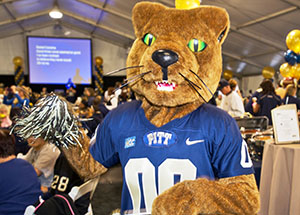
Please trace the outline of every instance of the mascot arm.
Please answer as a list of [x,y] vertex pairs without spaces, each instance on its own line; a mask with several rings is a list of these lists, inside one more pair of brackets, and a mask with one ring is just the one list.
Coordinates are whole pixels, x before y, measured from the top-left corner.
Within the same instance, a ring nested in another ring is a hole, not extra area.
[[164,192],[155,199],[152,206],[152,215],[177,214],[181,215],[188,214],[192,215],[205,214],[247,214],[252,215],[257,213],[260,207],[259,194],[253,173],[249,175],[244,175],[233,177],[225,178],[213,181],[202,178],[195,180],[188,180],[177,184]]
[[72,146],[68,147],[70,148],[60,147],[60,149],[65,155],[67,159],[73,168],[82,179],[86,180],[97,177],[101,175],[107,171],[107,169],[93,158],[89,151],[89,143],[90,139],[88,138],[84,132],[83,133],[83,136],[80,140],[82,147],[78,146],[80,145]]

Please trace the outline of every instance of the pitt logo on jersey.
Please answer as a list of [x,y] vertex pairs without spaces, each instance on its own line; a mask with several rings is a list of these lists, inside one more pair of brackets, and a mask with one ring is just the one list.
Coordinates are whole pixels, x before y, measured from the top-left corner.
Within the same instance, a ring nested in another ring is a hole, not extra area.
[[152,131],[144,135],[143,140],[146,145],[153,147],[164,147],[169,146],[176,143],[177,141],[177,137],[175,133],[167,131]]

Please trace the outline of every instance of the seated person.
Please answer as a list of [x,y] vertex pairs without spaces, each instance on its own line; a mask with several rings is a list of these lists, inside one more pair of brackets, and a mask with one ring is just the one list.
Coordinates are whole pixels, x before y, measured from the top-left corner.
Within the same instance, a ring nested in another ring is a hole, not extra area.
[[9,128],[11,126],[12,122],[10,119],[9,115],[10,111],[7,105],[3,104],[0,104],[0,127],[3,128]]
[[[52,144],[47,143],[43,138],[39,138],[35,139],[31,136],[27,141],[32,147],[28,153],[27,153],[25,158],[32,162],[38,175],[41,177],[41,182],[45,181],[42,185],[42,191],[45,193],[42,197],[45,201],[56,194],[68,194],[71,190],[73,186],[79,186],[84,183],[84,182],[69,164],[65,156],[60,151],[57,147]],[[80,215],[84,215],[87,211],[89,204],[90,204],[89,193],[75,201],[75,205]],[[53,160],[55,162],[54,169],[49,167],[53,164]],[[35,153],[40,152],[37,158]],[[38,202],[34,205],[36,206],[40,203]],[[38,147],[45,147],[42,149]],[[47,176],[51,173],[49,177]],[[51,181],[49,182],[51,176]],[[49,193],[48,191],[49,186]]]
[[17,87],[13,85],[9,88],[6,89],[4,93],[3,103],[9,105],[10,105],[13,107],[21,107],[24,105],[28,107],[29,105],[29,94],[26,89],[25,87]]
[[[33,108],[26,112],[24,111],[22,116],[18,117],[12,131],[22,139],[27,139],[28,143],[38,151],[39,147],[52,146],[52,150],[48,151],[48,153],[53,153],[53,147],[58,154],[53,160],[54,173],[54,177],[48,193],[43,198],[51,197],[42,204],[48,206],[55,197],[52,196],[58,194],[63,195],[68,194],[73,186],[79,186],[87,180],[97,177],[106,171],[106,169],[92,158],[88,150],[90,140],[85,134],[77,117],[73,111],[72,105],[63,98],[52,93],[42,98],[35,104]],[[83,200],[78,199],[75,204],[81,214],[85,214],[89,205],[89,195],[83,196]],[[41,156],[42,152],[37,151],[42,159],[49,158],[49,155]],[[73,141],[80,142],[81,146],[73,146]],[[53,144],[58,144],[58,141],[61,145],[58,150]],[[60,126],[52,125],[55,120]],[[51,104],[51,111],[48,111],[49,104]],[[51,213],[48,211],[46,211],[52,215],[57,213]],[[64,117],[55,118],[59,115]],[[31,122],[29,127],[27,122]],[[56,160],[55,167],[54,165],[55,159]],[[45,215],[44,211],[42,214]]]
[[32,164],[40,180],[41,184],[41,188],[43,192],[47,192],[48,191],[48,187],[50,187],[53,177],[53,171],[56,160],[59,156],[60,152],[56,146],[48,143],[41,138],[35,138],[31,136],[27,139],[28,145],[32,147],[30,149],[26,155],[22,155],[18,154],[18,158],[19,157],[26,160]]
[[78,105],[79,109],[79,117],[82,118],[89,118],[91,115],[90,109],[88,105],[88,98],[84,96],[82,97],[81,98],[81,99]]
[[[79,177],[79,176],[70,165],[64,154],[65,153],[60,153],[60,155],[56,161],[54,169],[54,175],[53,180],[50,187],[49,192],[44,194],[42,198],[46,200],[55,195],[56,194],[68,194],[74,186],[79,186],[85,182],[84,180]],[[86,214],[90,203],[90,193],[86,194],[75,201],[75,206],[79,214],[82,215]]]
[[[15,140],[16,146],[15,155],[16,155],[20,154],[18,153],[25,154],[29,151],[30,147],[28,145],[27,141],[17,136],[15,136]],[[12,121],[12,126],[14,126],[15,122],[16,119],[21,115],[22,109],[19,107],[12,107],[10,111],[10,116],[9,116]],[[14,134],[13,130],[12,133],[13,134]]]
[[91,138],[93,135],[98,125],[102,122],[103,118],[103,115],[100,109],[101,99],[101,97],[96,97],[93,102],[93,104],[91,108],[92,114],[92,116],[90,116],[90,120],[86,121],[82,121],[82,124],[85,129],[87,129],[87,135]]
[[31,164],[24,160],[16,158],[14,149],[15,147],[15,143],[14,136],[9,134],[9,129],[0,129],[0,191],[0,214],[11,215],[18,215],[23,214],[27,206],[32,204],[37,201],[41,194],[40,185],[37,175],[33,168]]

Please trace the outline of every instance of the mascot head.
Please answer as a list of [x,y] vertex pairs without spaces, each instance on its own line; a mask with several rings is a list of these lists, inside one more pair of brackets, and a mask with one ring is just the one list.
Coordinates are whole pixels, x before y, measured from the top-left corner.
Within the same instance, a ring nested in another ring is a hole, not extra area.
[[169,8],[157,3],[142,2],[135,5],[132,16],[135,33],[137,38],[132,47],[127,60],[127,66],[144,66],[140,68],[131,70],[127,74],[127,79],[131,79],[135,77],[141,77],[131,87],[137,96],[151,105],[155,106],[172,108],[193,103],[200,105],[205,102],[209,101],[216,89],[222,73],[222,65],[221,46],[229,30],[229,18],[227,12],[223,9],[211,6],[201,6],[191,9],[181,9]]

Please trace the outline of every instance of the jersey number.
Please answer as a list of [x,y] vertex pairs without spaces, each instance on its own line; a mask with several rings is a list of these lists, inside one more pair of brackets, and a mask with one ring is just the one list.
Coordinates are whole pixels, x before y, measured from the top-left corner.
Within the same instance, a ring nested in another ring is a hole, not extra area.
[[67,189],[68,181],[69,183],[69,178],[64,176],[54,175],[52,185],[51,183],[51,187],[54,191],[57,188],[58,191],[63,192]]
[[252,167],[253,164],[248,151],[247,144],[245,140],[243,140],[241,150],[241,159],[240,163],[243,168],[248,168]]
[[[140,213],[140,209],[141,195],[139,184],[139,174],[143,175],[142,176],[142,184],[143,188],[144,198],[146,213],[151,213],[152,203],[157,196],[156,186],[155,181],[155,168],[153,164],[146,158],[140,158],[136,159],[130,159],[124,168],[125,172],[125,179],[131,198],[133,206],[133,213]],[[158,194],[169,188],[174,185],[174,175],[180,175],[180,181],[187,180],[192,180],[196,179],[196,173],[197,169],[191,161],[187,159],[166,159],[158,168]]]
[[[133,208],[133,213],[135,214],[140,213],[141,194],[141,190],[139,180],[139,174],[143,175],[142,176],[142,186],[143,190],[146,213],[151,213],[152,203],[157,196],[167,189],[174,185],[174,175],[180,175],[180,182],[186,180],[192,180],[196,179],[197,168],[190,160],[186,159],[166,159],[163,163],[159,165],[158,170],[158,193],[156,189],[155,169],[154,165],[150,162],[148,158],[137,158],[135,159],[130,159],[126,165],[124,169],[125,173],[125,180],[131,197]],[[248,168],[252,167],[252,162],[247,149],[247,145],[245,141],[243,141],[241,149],[241,159],[240,163],[243,168]]]

